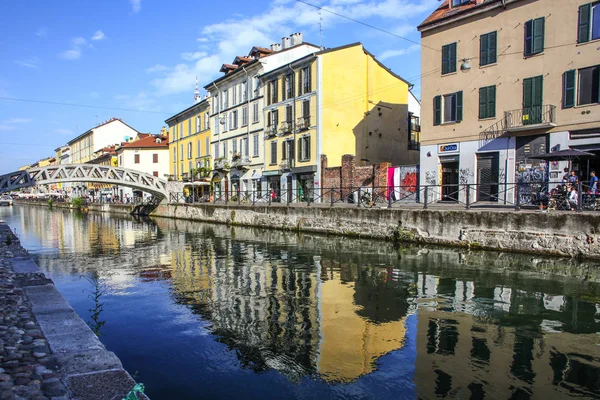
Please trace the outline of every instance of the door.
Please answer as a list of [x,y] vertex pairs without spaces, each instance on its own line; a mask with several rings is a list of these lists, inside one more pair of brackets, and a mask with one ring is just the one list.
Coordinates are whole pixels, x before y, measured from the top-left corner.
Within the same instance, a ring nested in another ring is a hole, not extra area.
[[528,125],[539,124],[544,120],[542,115],[543,109],[542,105],[543,101],[543,76],[538,76],[536,77],[524,79],[523,84],[523,110],[522,121],[523,125]]
[[498,201],[499,159],[499,153],[495,152],[496,153],[478,154],[477,157],[478,173],[477,177],[478,181],[477,192],[477,197],[478,201]]
[[459,162],[448,162],[446,163],[442,163],[442,201],[458,201],[459,187],[458,188],[459,176]]

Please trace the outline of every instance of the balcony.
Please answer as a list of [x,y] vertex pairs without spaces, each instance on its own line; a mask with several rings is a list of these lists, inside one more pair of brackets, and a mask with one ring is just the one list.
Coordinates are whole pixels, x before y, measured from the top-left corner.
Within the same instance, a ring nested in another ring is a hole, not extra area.
[[230,169],[230,165],[226,159],[222,158],[218,159],[215,159],[214,164],[214,169],[218,171],[227,171]]
[[235,168],[239,170],[245,170],[249,169],[251,162],[249,157],[234,157],[232,161],[232,167]]
[[282,160],[279,166],[281,170],[289,170],[290,168],[290,164],[289,160]]
[[285,121],[287,122],[282,122],[279,127],[279,131],[277,133],[278,136],[282,136],[286,134],[291,133],[292,129],[292,122],[290,121]]
[[299,131],[301,131],[306,130],[310,128],[310,116],[303,116],[305,117],[300,117],[297,119],[296,126]]
[[265,128],[265,139],[267,139],[275,136],[277,131],[277,127],[274,125],[270,125]]
[[556,107],[553,105],[542,105],[509,111],[505,111],[504,115],[505,127],[505,132],[515,132],[527,130],[546,129],[557,126],[556,121]]

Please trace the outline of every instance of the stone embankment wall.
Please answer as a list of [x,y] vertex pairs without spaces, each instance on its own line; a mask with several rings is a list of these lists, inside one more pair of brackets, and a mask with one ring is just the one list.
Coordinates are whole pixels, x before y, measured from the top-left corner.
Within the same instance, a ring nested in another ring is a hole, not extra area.
[[[561,256],[578,256],[600,260],[600,215],[593,213],[560,212],[552,213],[542,213],[535,211],[500,211],[433,209],[370,209],[347,207],[332,207],[320,205],[286,207],[282,206],[218,205],[211,204],[195,205],[171,204],[159,206],[151,216],[174,218],[234,225],[341,235],[352,237],[392,240],[403,242],[423,243]],[[134,208],[129,205],[90,205],[88,210],[118,213],[128,213]]]
[[[6,223],[0,220],[0,399],[48,398],[65,400],[70,399],[86,400],[121,399],[133,388],[135,382],[125,370],[115,354],[108,351],[93,332],[71,307],[53,284],[30,258]],[[138,398],[148,399],[144,394]]]

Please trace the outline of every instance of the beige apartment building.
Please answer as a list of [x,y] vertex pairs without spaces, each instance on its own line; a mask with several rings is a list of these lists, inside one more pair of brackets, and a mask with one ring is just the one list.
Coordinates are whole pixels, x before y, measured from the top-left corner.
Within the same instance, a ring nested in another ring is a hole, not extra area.
[[[418,27],[422,37],[422,123],[420,164],[422,185],[441,185],[430,192],[431,200],[466,200],[465,190],[457,194],[455,184],[479,184],[471,192],[471,201],[515,201],[512,182],[529,182],[560,181],[566,162],[547,162],[534,158],[542,154],[568,148],[600,152],[600,51],[600,3],[588,0],[446,0]],[[583,180],[588,180],[591,169],[600,168],[600,157],[574,162],[572,166]]]

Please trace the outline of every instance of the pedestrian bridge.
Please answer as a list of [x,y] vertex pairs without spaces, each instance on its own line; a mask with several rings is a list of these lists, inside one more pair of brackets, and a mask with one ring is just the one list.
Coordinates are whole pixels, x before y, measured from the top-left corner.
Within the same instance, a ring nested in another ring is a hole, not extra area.
[[89,183],[110,184],[128,187],[149,193],[161,200],[168,198],[167,182],[150,174],[134,170],[104,165],[88,164],[65,164],[31,168],[3,175],[0,175],[0,193],[8,192],[22,188],[45,184],[50,185],[54,184],[72,182]]

